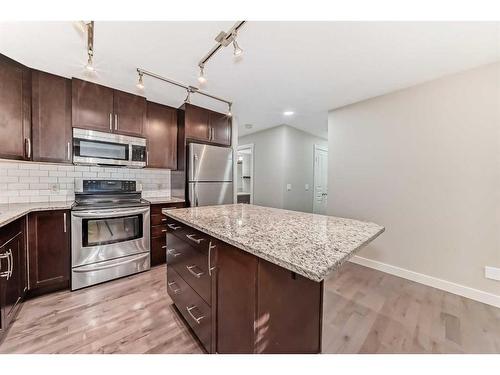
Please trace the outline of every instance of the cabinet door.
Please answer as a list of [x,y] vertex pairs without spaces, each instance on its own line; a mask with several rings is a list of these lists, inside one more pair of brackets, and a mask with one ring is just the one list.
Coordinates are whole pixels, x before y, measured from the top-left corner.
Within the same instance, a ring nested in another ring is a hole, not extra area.
[[71,80],[58,76],[39,71],[32,71],[32,122],[33,160],[38,161],[71,163],[72,147],[71,149],[72,136],[71,113]]
[[223,145],[231,145],[231,118],[225,114],[211,111],[209,114],[209,124],[212,130],[211,138],[211,142]]
[[73,127],[108,132],[112,132],[113,126],[113,89],[90,82],[74,78],[72,81],[72,117]]
[[[1,292],[0,301],[3,312],[2,315],[2,330],[5,330],[14,317],[16,310],[24,295],[25,291],[25,273],[26,265],[25,256],[24,237],[23,232],[18,232],[3,245],[0,248],[0,253],[2,265],[1,269],[4,273],[9,265],[10,269],[9,275],[2,274],[0,277],[0,294]],[[8,262],[6,262],[6,255],[8,258]]]
[[203,108],[195,106],[189,104],[185,104],[185,137],[187,138],[204,141],[209,141],[209,111]]
[[27,160],[31,159],[31,136],[30,132],[31,126],[31,73],[28,68],[0,54],[0,158],[5,158]]
[[120,91],[114,89],[114,132],[116,133],[133,136],[143,136],[144,132],[144,127],[146,115],[146,99],[143,97]]
[[28,241],[30,290],[42,288],[52,290],[68,288],[69,284],[70,264],[70,212],[65,210],[58,210],[56,211],[45,211],[30,213],[28,217],[28,230],[29,236]]
[[155,103],[147,102],[147,111],[146,132],[148,155],[148,167],[159,168],[177,169],[177,113],[176,109]]

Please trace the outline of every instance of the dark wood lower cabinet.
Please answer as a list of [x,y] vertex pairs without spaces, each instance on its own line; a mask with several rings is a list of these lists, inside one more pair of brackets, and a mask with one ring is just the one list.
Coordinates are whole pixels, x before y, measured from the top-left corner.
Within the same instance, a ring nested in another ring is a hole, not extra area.
[[28,240],[29,256],[29,295],[36,295],[51,291],[62,289],[69,288],[70,264],[70,219],[71,221],[70,211],[66,210],[49,211],[33,212],[28,215],[28,230],[29,236]]
[[[205,348],[210,353],[321,353],[322,305],[323,284],[315,282],[228,244],[215,239],[171,218],[167,218],[167,284],[168,292],[176,306]],[[199,244],[193,243],[192,238],[199,240]]]
[[155,266],[165,264],[166,260],[166,231],[167,233],[166,217],[161,212],[162,208],[167,208],[171,209],[184,207],[185,203],[165,203],[163,204],[152,204],[151,207],[151,245],[151,266]]
[[25,239],[25,219],[23,218],[0,228],[0,342],[4,338],[11,323],[15,317],[23,299],[27,288],[26,275],[26,262]]

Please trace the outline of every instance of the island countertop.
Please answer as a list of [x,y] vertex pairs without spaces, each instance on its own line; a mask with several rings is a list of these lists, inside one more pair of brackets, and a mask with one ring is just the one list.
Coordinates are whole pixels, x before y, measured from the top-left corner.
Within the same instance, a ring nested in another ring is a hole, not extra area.
[[172,210],[162,209],[164,214],[211,236],[250,253],[315,281],[322,281],[333,271],[355,254],[355,252],[373,240],[384,231],[385,227],[372,223],[355,220],[245,204],[226,205],[185,208]]

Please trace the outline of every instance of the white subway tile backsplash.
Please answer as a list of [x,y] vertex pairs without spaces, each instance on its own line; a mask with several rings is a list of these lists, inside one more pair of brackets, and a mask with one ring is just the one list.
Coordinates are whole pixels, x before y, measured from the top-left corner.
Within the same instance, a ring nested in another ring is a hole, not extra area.
[[15,162],[8,160],[0,160],[0,203],[41,202],[73,200],[75,179],[87,178],[106,179],[126,179],[135,180],[142,189],[144,197],[155,197],[170,196],[170,170],[152,169],[134,169],[91,166],[77,166],[61,164],[26,162]]

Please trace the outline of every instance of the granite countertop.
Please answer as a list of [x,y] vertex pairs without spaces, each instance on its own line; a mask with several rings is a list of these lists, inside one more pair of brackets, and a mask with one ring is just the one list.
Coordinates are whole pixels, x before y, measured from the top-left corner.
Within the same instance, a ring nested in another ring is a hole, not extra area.
[[382,226],[372,223],[349,219],[243,204],[185,208],[173,210],[163,209],[164,214],[216,238],[315,281],[321,281],[338,268],[361,248],[373,240],[386,229]]
[[75,201],[71,201],[51,202],[29,203],[20,203],[4,204],[0,204],[0,227],[1,227],[31,212],[38,211],[70,209]]
[[173,197],[145,197],[147,198],[142,198],[148,201],[152,204],[157,204],[176,203],[181,203],[185,202],[185,199]]

